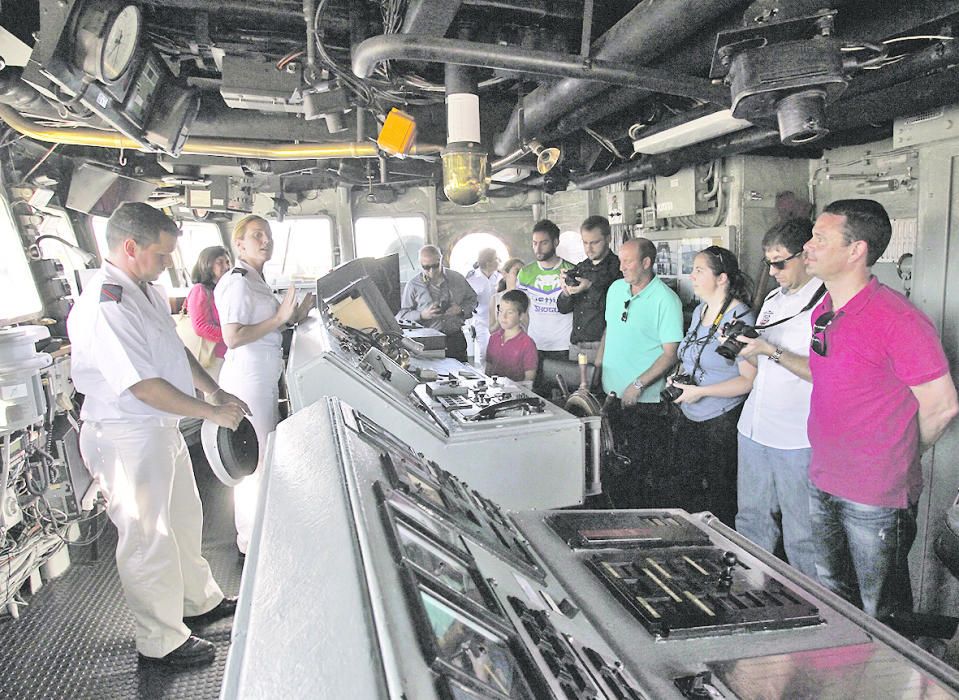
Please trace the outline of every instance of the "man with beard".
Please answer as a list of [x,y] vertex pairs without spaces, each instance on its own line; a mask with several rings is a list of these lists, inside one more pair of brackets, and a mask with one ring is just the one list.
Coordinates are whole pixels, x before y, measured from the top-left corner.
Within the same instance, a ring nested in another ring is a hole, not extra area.
[[572,272],[564,275],[562,291],[557,300],[558,310],[565,315],[572,312],[573,326],[570,339],[569,358],[575,361],[581,352],[586,354],[589,362],[595,362],[598,347],[606,327],[605,314],[607,289],[614,281],[622,276],[619,258],[610,250],[611,232],[609,221],[603,216],[590,216],[581,224],[580,233],[587,258],[574,267]]
[[561,313],[556,304],[562,290],[562,277],[573,265],[556,254],[560,233],[558,226],[547,218],[534,224],[532,235],[532,248],[536,261],[521,268],[517,278],[517,288],[526,293],[530,300],[528,334],[534,341],[538,350],[539,364],[533,388],[537,394],[547,395],[542,369],[544,359],[567,360],[573,319],[570,315]]

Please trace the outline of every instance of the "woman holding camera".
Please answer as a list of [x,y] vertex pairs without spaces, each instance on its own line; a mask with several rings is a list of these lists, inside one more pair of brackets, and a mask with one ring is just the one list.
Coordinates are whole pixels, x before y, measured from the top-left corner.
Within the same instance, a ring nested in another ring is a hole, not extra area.
[[742,406],[752,386],[752,374],[739,368],[745,363],[736,357],[741,346],[735,344],[735,337],[744,330],[748,333],[756,320],[748,304],[751,293],[751,283],[732,252],[719,246],[710,246],[695,256],[691,278],[694,292],[702,301],[694,310],[689,330],[680,345],[678,352],[680,364],[664,392],[664,398],[671,398],[680,408],[673,427],[675,439],[674,462],[661,499],[664,505],[682,507],[691,512],[709,510],[730,527],[734,527],[737,504],[737,425]]

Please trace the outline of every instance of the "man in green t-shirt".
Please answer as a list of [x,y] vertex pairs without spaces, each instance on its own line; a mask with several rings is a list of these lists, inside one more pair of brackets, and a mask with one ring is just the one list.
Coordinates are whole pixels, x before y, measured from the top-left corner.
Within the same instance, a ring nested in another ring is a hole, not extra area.
[[623,508],[662,505],[649,503],[650,488],[644,488],[644,482],[655,482],[657,474],[669,468],[669,426],[666,416],[666,406],[660,403],[660,392],[664,386],[664,378],[677,362],[677,348],[683,337],[682,305],[678,296],[654,274],[656,248],[648,239],[639,238],[626,241],[618,251],[623,279],[614,281],[607,292],[606,311],[606,327],[597,356],[597,369],[601,367],[604,392],[616,394],[620,398],[621,410],[609,413],[617,449],[631,459],[631,465],[625,470],[609,472],[604,476],[604,490],[615,506]]
[[527,294],[530,300],[528,334],[536,344],[539,360],[534,389],[539,395],[546,395],[542,371],[543,359],[567,360],[572,328],[572,316],[560,313],[557,307],[557,300],[562,290],[562,274],[574,266],[556,255],[560,234],[558,226],[546,218],[534,224],[532,235],[532,248],[536,261],[522,268],[517,277],[517,288]]

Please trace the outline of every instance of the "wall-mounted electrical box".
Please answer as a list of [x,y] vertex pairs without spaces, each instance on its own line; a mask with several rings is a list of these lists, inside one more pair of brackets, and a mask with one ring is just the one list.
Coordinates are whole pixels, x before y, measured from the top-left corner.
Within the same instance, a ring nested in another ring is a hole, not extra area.
[[613,192],[607,193],[607,205],[608,217],[610,224],[615,225],[619,224],[630,225],[635,224],[641,220],[641,212],[646,203],[645,190],[638,189]]
[[670,218],[694,215],[700,210],[697,203],[697,178],[696,167],[687,167],[670,176],[656,176],[655,181],[655,205],[657,217],[662,218]]

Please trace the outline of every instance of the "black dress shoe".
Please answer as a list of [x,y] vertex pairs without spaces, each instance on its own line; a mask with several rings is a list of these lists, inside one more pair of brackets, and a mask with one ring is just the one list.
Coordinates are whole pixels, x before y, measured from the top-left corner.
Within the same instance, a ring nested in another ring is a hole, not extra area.
[[210,663],[214,659],[216,650],[214,644],[201,638],[191,635],[185,642],[175,649],[162,657],[149,657],[142,654],[138,654],[140,661],[154,663],[176,668],[186,668]]
[[233,615],[237,605],[237,597],[231,596],[227,596],[216,606],[210,610],[202,614],[191,616],[186,616],[182,619],[186,625],[191,627],[204,625]]

